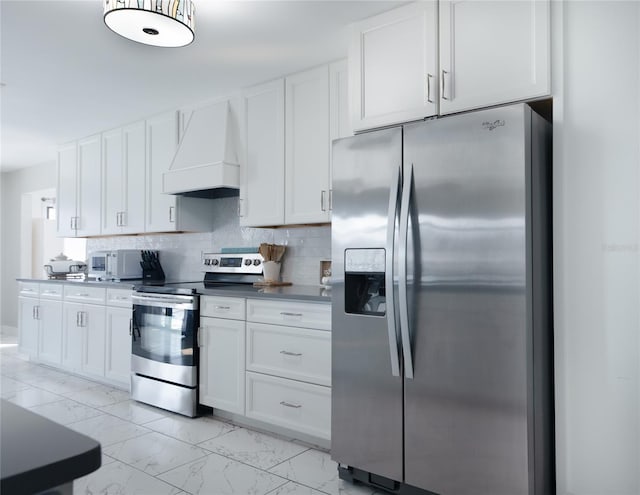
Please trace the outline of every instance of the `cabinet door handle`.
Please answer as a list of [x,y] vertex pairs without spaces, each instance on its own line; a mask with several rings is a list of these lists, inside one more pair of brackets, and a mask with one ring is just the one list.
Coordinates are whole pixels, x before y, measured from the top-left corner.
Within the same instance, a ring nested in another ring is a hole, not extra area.
[[325,195],[326,191],[324,190],[322,190],[321,193],[321,211],[326,211],[325,204]]
[[40,317],[40,306],[38,306],[40,305],[36,306],[36,319],[38,320],[42,319]]
[[82,311],[84,312],[81,312],[81,321],[82,327],[86,327],[87,325],[88,316],[86,312]]
[[243,201],[244,201],[243,199],[239,199],[238,201],[237,212],[239,217],[240,217],[244,216],[242,212],[242,206],[241,206]]
[[37,306],[34,305],[32,308],[32,319],[37,319],[36,316],[36,310]]
[[281,315],[284,316],[298,317],[302,317],[303,315],[302,313],[284,312],[280,312]]
[[427,102],[430,103],[434,103],[432,98],[431,95],[431,80],[433,77],[433,75],[431,74],[427,74],[426,83],[427,81]]
[[329,211],[332,211],[333,208],[332,203],[332,194],[333,190],[331,188],[329,191]]
[[170,206],[169,209],[169,221],[170,223],[174,223],[175,221],[174,214],[175,208],[174,206]]
[[441,86],[441,91],[442,99],[445,100],[450,100],[450,95],[449,97],[445,96],[446,83],[445,78],[445,76],[450,73],[443,69],[442,71],[441,78],[442,83]]
[[129,325],[129,335],[132,336],[133,334],[133,320],[134,319],[130,318]]
[[294,404],[289,402],[283,401],[282,402],[281,400],[280,405],[287,407],[294,408],[300,408],[303,406],[299,404]]
[[80,313],[79,310],[76,314],[76,326],[79,327],[81,326],[80,321]]
[[295,356],[297,357],[302,356],[302,353],[290,352],[291,351],[281,350],[280,353],[281,354],[289,356]]
[[125,226],[127,225],[127,221],[126,212],[124,211],[122,212],[120,212],[120,226],[124,227]]

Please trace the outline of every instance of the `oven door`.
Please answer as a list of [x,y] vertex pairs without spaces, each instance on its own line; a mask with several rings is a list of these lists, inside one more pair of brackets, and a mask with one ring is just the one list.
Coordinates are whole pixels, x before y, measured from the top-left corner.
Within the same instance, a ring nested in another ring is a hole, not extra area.
[[191,296],[139,293],[135,293],[132,297],[133,306],[132,355],[160,363],[182,366],[197,366],[197,358],[198,296]]

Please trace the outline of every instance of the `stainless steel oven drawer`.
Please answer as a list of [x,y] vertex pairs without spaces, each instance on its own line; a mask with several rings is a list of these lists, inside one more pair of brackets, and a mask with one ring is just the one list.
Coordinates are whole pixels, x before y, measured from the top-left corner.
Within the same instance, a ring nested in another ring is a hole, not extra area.
[[197,388],[191,388],[176,385],[134,374],[131,374],[131,396],[135,400],[181,414],[191,417],[196,417],[197,399]]

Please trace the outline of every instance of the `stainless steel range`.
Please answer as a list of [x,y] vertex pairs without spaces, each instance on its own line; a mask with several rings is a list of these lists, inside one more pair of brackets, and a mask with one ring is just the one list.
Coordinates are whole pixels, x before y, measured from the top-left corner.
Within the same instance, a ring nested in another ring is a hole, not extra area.
[[203,255],[204,279],[200,282],[169,282],[136,286],[133,297],[131,384],[132,399],[136,400],[192,417],[196,416],[198,403],[198,362],[199,293],[210,287],[230,289],[251,286],[254,282],[262,280],[262,256],[255,252],[239,253],[207,253]]

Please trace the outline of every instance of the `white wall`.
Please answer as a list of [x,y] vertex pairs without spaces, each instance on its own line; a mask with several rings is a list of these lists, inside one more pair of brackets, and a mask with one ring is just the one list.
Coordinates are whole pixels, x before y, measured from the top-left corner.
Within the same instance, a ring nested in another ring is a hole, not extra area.
[[640,341],[639,240],[640,210],[640,2],[570,1],[561,6],[554,4],[554,218],[557,454],[558,476],[558,494],[587,495],[638,495],[640,491]]
[[2,173],[1,185],[2,189],[1,202],[1,222],[0,226],[1,238],[0,242],[2,254],[0,258],[2,295],[1,304],[1,325],[17,327],[17,283],[15,279],[20,277],[20,240],[21,236],[20,213],[22,194],[49,188],[56,188],[56,162],[51,162],[20,170]]

